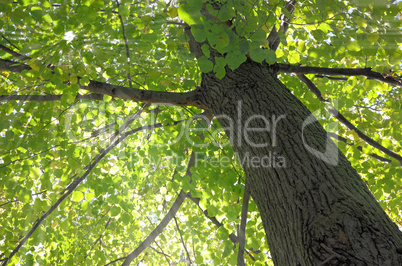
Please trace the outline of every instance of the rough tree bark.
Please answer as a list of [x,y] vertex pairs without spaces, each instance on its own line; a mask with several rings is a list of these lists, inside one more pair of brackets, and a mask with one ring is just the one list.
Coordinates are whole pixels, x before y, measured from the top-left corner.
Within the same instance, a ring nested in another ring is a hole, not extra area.
[[[208,106],[213,112],[231,140],[232,145],[242,164],[250,185],[251,194],[259,209],[274,263],[279,266],[300,265],[402,265],[402,234],[382,209],[352,166],[329,138],[326,132],[306,108],[276,77],[275,71],[270,67],[248,61],[232,72],[228,69],[225,77],[221,80],[217,79],[213,73],[204,74],[201,87],[203,105]],[[260,132],[254,128],[261,128]]]

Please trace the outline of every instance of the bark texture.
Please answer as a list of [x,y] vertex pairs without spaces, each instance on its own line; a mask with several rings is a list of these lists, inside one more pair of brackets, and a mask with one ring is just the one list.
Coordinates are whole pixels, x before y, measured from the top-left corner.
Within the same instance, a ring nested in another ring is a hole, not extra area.
[[[277,79],[273,70],[266,66],[248,61],[233,72],[228,69],[225,78],[219,81],[213,73],[203,74],[201,90],[203,104],[212,110],[231,140],[231,144],[243,165],[251,190],[251,194],[259,209],[275,265],[284,266],[295,265],[402,265],[402,234],[382,209],[351,165],[330,139],[319,123],[311,117],[311,112]],[[249,129],[261,128],[261,130],[246,131],[246,124]]]

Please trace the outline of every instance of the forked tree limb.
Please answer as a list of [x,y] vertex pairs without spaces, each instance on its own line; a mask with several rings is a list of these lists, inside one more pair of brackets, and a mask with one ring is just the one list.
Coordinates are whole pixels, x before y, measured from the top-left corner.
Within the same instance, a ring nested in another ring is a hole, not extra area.
[[298,75],[308,74],[323,75],[327,75],[331,76],[335,75],[340,76],[360,76],[364,77],[392,85],[393,86],[402,87],[402,80],[397,79],[391,76],[384,75],[378,72],[372,71],[371,68],[329,68],[315,67],[292,65],[288,64],[276,63],[275,66],[275,71],[283,73],[292,73]]
[[[219,228],[220,227],[224,225],[216,219],[216,217],[209,216],[207,210],[203,210],[201,206],[200,205],[200,198],[192,197],[190,192],[189,194],[188,192],[187,197],[195,203],[202,212],[206,218],[208,218],[213,224]],[[229,239],[235,244],[239,242],[239,240],[237,236],[235,234],[231,233],[229,235]],[[254,261],[255,261],[255,259],[253,255],[248,252],[248,250],[244,249],[244,250],[250,258]],[[259,251],[257,251],[254,253],[259,253]]]
[[[347,119],[336,109],[332,107],[331,106],[328,110],[334,117],[349,129],[355,131],[358,136],[368,144],[377,149],[383,152],[389,156],[395,159],[402,165],[402,156],[386,148],[362,132]],[[304,75],[300,74],[298,74],[299,79],[304,82],[309,89],[321,100],[319,101],[324,101],[326,100],[321,97],[321,98],[317,96],[317,90],[319,93],[319,89],[315,86],[313,82]]]

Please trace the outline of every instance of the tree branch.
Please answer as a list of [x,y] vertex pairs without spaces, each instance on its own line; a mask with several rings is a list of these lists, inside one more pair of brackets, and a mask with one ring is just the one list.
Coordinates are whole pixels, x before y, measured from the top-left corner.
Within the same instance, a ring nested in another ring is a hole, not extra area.
[[[131,89],[133,88],[132,83],[130,71],[131,71],[130,63],[130,61],[131,63],[129,50],[128,43],[125,32],[125,28],[124,24],[123,19],[119,12],[117,12],[117,14],[119,18],[122,29],[122,33],[125,45],[126,53],[127,60],[128,66],[127,78],[129,83],[129,88]],[[116,0],[117,7],[118,9],[120,5],[118,0]]]
[[297,76],[302,82],[306,84],[310,91],[314,93],[317,98],[322,102],[327,102],[329,101],[323,98],[321,93],[319,89],[315,86],[313,82],[304,75],[302,74],[297,74]]
[[[41,102],[60,101],[62,96],[63,95],[0,95],[0,102],[17,101],[32,101]],[[98,100],[102,101],[103,100],[103,96],[104,95],[92,93],[94,94],[87,94],[85,95],[77,94],[75,100]]]
[[[273,27],[267,39],[269,43],[269,48],[274,51],[278,48],[280,41],[278,34],[281,30],[283,30],[283,34],[286,34],[287,30],[288,30],[290,18],[289,18],[283,14],[282,13],[280,17],[281,23],[279,30],[277,32],[275,25]],[[287,11],[291,14],[293,14],[295,7],[296,4],[296,0],[290,0],[290,1],[286,3],[285,7]]]
[[[339,112],[339,111],[334,108],[329,108],[328,111],[337,119],[344,125],[351,130],[354,130],[359,137],[367,143],[383,152],[389,156],[395,159],[402,165],[402,157],[398,154],[391,151],[369,137],[362,132],[356,127],[340,113]],[[300,74],[296,75],[301,79],[312,92],[316,94],[319,89],[305,76]],[[320,101],[326,101],[321,96]]]
[[[207,109],[207,107],[203,105],[199,99],[199,92],[198,88],[192,91],[181,93],[167,92],[144,90],[135,88],[131,89],[127,87],[119,86],[91,80],[87,86],[80,85],[80,88],[98,94],[107,95],[121,99],[154,104],[159,104],[183,106],[195,106],[203,109]],[[25,64],[20,64],[10,60],[0,59],[0,71],[8,71],[16,73],[20,73],[25,70],[31,70],[31,67]]]
[[[1,50],[8,53],[16,58],[20,60],[30,60],[31,58],[27,56],[23,55],[8,48],[0,44],[0,50]],[[8,41],[3,35],[2,37]]]
[[190,264],[190,266],[192,262],[190,256],[190,255],[186,246],[184,242],[184,240],[178,223],[176,217],[173,217],[176,225],[176,227],[179,233],[181,240],[181,242],[186,252],[188,261]]
[[[214,217],[209,216],[207,210],[203,210],[200,205],[199,202],[200,202],[200,198],[196,198],[190,195],[192,194],[188,192],[187,197],[195,203],[203,213],[207,219],[208,218],[215,226],[220,227],[224,225],[220,222]],[[238,243],[238,237],[232,233],[229,235],[229,239],[234,243]]]
[[170,255],[166,254],[160,246],[156,240],[155,242],[156,246],[162,251],[159,251],[154,248],[150,245],[151,250],[152,249],[159,254],[163,255],[169,266],[170,264],[170,262],[168,257],[172,257]]
[[304,74],[327,75],[353,76],[362,76],[371,79],[375,80],[395,86],[402,87],[402,80],[398,80],[391,76],[385,76],[378,72],[371,71],[371,68],[328,68],[301,66],[278,63],[275,64],[277,72],[285,73]]
[[321,75],[315,75],[316,78],[328,78],[329,80],[342,81],[346,81],[349,79],[347,78],[340,77],[336,77]]
[[[189,193],[187,194],[187,198],[188,198],[194,202],[208,219],[219,228],[220,227],[224,225],[218,221],[215,217],[212,217],[208,215],[208,211],[202,209],[199,203],[200,202],[200,198],[196,198],[191,196],[191,193]],[[235,244],[239,242],[238,238],[235,234],[231,233],[229,235],[229,239]],[[245,249],[244,249],[245,251],[252,260],[255,261],[255,258]],[[257,251],[256,253],[258,253]]]
[[242,266],[245,265],[244,259],[245,241],[245,232],[247,220],[248,206],[250,194],[247,176],[245,179],[245,187],[243,201],[242,211],[241,216],[241,220],[240,229],[238,234],[239,246],[238,256],[237,258],[238,266]]
[[116,262],[127,258],[125,257],[121,257],[123,258],[119,258],[110,262],[104,265],[106,266],[110,265]]

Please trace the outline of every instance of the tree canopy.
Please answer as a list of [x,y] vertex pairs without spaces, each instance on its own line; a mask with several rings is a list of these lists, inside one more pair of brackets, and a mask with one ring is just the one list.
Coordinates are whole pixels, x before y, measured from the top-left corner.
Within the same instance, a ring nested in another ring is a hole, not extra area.
[[[167,264],[226,265],[236,264],[240,246],[247,264],[273,265],[257,206],[249,196],[242,166],[221,126],[197,97],[203,73],[213,73],[219,80],[248,60],[275,67],[280,79],[305,106],[315,114],[393,221],[402,225],[402,127],[401,2],[380,0],[327,1],[323,0],[287,1],[278,0],[254,1],[222,0],[162,1],[94,0],[72,1],[0,0],[0,225],[0,262],[13,264],[68,265],[121,263],[127,256],[137,263],[161,265]],[[199,49],[191,46],[191,42],[200,43]]]

